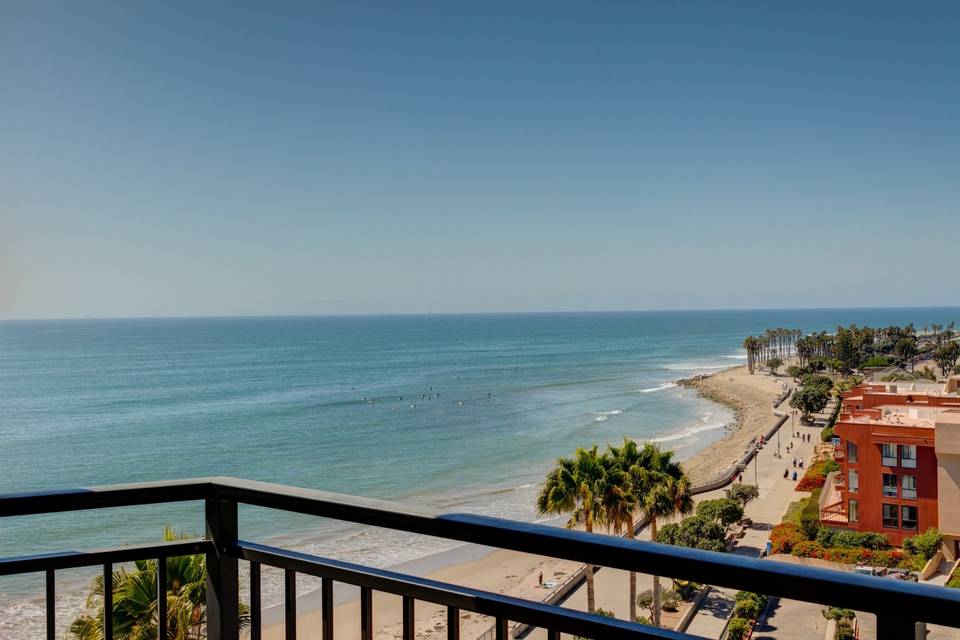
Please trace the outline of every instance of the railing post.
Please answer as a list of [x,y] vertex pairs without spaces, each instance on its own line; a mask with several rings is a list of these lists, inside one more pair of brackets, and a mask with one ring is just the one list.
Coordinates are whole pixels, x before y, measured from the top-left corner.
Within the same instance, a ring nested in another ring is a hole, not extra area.
[[237,542],[238,529],[237,502],[216,499],[207,499],[205,505],[206,527],[206,537],[213,542],[214,549],[206,554],[207,583],[206,587],[207,621],[207,640],[239,640],[239,591],[238,560],[234,557],[230,557],[225,553],[226,546]]

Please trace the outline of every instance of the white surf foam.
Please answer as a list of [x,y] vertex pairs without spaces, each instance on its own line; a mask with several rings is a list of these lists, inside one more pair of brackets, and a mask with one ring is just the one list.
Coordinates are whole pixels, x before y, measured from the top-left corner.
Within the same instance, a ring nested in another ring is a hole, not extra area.
[[701,362],[681,362],[664,365],[663,369],[685,371],[710,370],[717,370],[727,368],[732,365],[724,364],[713,364]]
[[614,416],[620,415],[623,413],[623,409],[615,409],[617,410],[595,412],[593,413],[595,422],[603,422],[607,421],[609,417]]
[[638,390],[639,393],[651,393],[668,389],[673,388],[679,386],[674,382],[668,382],[655,387],[647,388]]
[[673,433],[658,437],[649,439],[648,441],[654,443],[675,442],[673,441],[692,439],[692,441],[698,440],[697,435],[704,432],[725,428],[726,424],[725,420],[718,420],[712,415],[706,415],[701,418],[699,423],[687,427],[678,432]]

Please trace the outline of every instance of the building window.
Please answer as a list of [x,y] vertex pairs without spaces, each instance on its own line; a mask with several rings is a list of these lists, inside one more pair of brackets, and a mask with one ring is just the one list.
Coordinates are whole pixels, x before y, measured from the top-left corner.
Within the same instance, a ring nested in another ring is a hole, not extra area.
[[902,529],[915,530],[917,529],[917,507],[913,506],[902,506]]
[[854,442],[847,441],[846,445],[847,453],[847,463],[855,463],[858,461],[857,456],[857,446]]
[[900,450],[901,466],[907,468],[917,468],[917,449],[916,445],[901,445]]
[[882,504],[882,523],[884,527],[891,528],[898,528],[898,506],[894,504]]
[[858,522],[859,518],[858,500],[850,499],[849,504],[848,518],[849,522]]
[[883,474],[883,496],[896,498],[898,495],[897,484],[897,476],[893,474]]
[[910,475],[903,475],[901,482],[901,497],[904,499],[916,499],[917,495],[916,484],[916,476]]
[[858,475],[858,471],[855,469],[848,469],[848,490],[851,492],[856,492],[859,490]]
[[893,444],[886,444],[882,444],[882,462],[883,466],[893,467],[897,466],[897,445]]

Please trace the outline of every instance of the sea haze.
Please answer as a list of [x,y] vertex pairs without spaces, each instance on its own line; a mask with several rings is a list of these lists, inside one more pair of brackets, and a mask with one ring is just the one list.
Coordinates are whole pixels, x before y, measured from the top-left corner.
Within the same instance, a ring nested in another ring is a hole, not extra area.
[[[822,331],[853,322],[871,325],[946,323],[960,317],[959,309],[749,311],[39,321],[0,322],[0,492],[12,492],[213,475],[228,475],[520,519],[533,519],[536,487],[553,460],[580,445],[616,443],[624,436],[659,442],[685,456],[717,438],[732,419],[730,412],[671,384],[677,378],[741,363],[744,336],[778,326]],[[164,522],[191,533],[202,532],[199,505],[177,505],[0,521],[0,556],[157,540]],[[449,547],[449,543],[260,510],[244,510],[240,530],[247,539],[264,539],[351,560],[388,566]],[[0,579],[0,636],[18,638],[3,623],[14,609],[31,625],[41,622],[40,578]],[[77,609],[83,577],[64,576],[63,607]]]

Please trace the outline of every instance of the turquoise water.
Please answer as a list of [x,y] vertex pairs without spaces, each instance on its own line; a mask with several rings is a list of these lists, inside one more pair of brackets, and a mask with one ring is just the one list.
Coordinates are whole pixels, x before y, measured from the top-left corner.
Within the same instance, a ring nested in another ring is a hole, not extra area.
[[[0,492],[214,475],[227,475],[532,520],[535,488],[553,459],[582,444],[616,442],[625,435],[638,439],[656,439],[686,455],[718,437],[732,416],[725,410],[669,384],[675,378],[740,363],[742,337],[778,325],[818,331],[853,322],[873,325],[946,323],[960,317],[959,309],[674,312],[360,317],[46,321],[0,322]],[[164,521],[188,531],[201,531],[199,509],[189,504],[0,521],[0,556],[155,540]],[[344,558],[387,565],[443,548],[444,543],[259,510],[242,512],[241,535],[251,539],[267,539]],[[0,580],[0,609],[29,606],[38,582],[21,578]]]

